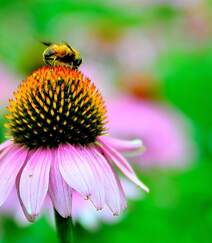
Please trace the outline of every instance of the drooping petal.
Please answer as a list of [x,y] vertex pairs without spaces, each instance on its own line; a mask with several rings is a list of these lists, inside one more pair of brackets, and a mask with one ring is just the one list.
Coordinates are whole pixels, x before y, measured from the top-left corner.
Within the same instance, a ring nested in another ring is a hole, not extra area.
[[50,173],[49,194],[51,198],[53,205],[60,215],[65,218],[70,216],[71,215],[72,205],[72,190],[67,184],[62,177],[59,170],[59,163],[56,151],[54,151],[53,154],[53,159],[50,171]]
[[38,149],[33,152],[31,156],[27,162],[22,172],[20,177],[19,188],[20,198],[23,206],[24,206],[23,210],[25,210],[30,217],[30,219],[32,222],[39,213],[45,198],[48,190],[49,180],[50,167],[52,158],[51,151],[48,149]]
[[79,147],[75,147],[70,145],[61,145],[58,150],[58,154],[59,168],[63,178],[68,184],[71,187],[75,190],[81,193],[86,199],[90,199],[96,207],[97,209],[101,209],[102,206],[98,197],[96,188],[97,188],[96,174],[95,170],[88,161],[89,161],[88,155],[83,150],[88,148]]
[[9,195],[11,191],[15,184],[16,178],[19,172],[25,161],[28,151],[23,147],[18,146],[13,144],[7,149],[6,153],[5,153],[1,156],[0,163],[0,205],[2,205]]
[[108,159],[109,160],[116,164],[117,167],[121,170],[123,174],[127,177],[133,182],[139,186],[144,190],[147,192],[149,192],[149,191],[148,187],[141,182],[136,175],[132,167],[131,166],[123,156],[109,145],[106,143],[102,141],[100,146],[102,151]]
[[112,147],[120,152],[125,153],[131,155],[132,155],[144,152],[145,148],[141,140],[138,139],[132,140],[131,141],[118,139],[107,136],[100,136],[96,139],[101,143],[101,142],[106,143]]
[[95,157],[93,149],[90,147],[91,148],[82,150],[83,155],[85,158],[90,167],[92,168],[94,176],[94,183],[95,183],[92,191],[91,200],[96,208],[99,210],[103,209],[105,202],[105,196],[104,179],[102,174],[102,169],[99,165],[98,162]]
[[99,167],[102,175],[103,183],[105,191],[105,200],[107,205],[114,215],[119,215],[121,211],[123,211],[126,207],[126,201],[124,193],[121,185],[117,175],[112,167],[99,152],[95,149],[94,148],[93,152],[96,159],[96,163]]

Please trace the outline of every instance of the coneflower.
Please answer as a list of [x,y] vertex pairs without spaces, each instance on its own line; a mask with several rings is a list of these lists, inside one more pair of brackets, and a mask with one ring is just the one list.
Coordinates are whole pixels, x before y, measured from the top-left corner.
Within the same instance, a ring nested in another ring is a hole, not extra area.
[[109,137],[106,132],[106,108],[101,95],[92,82],[79,71],[63,66],[44,66],[35,71],[21,83],[10,102],[7,115],[9,132],[12,138],[0,145],[0,206],[4,203],[14,187],[16,187],[20,203],[28,220],[33,221],[39,213],[47,195],[51,198],[54,208],[61,217],[65,218],[71,216],[72,190],[78,191],[86,199],[90,200],[98,211],[107,206],[114,215],[118,215],[126,206],[126,199],[118,176],[114,169],[114,165],[120,169],[125,176],[146,191],[149,189],[137,178],[132,168],[120,152],[137,150],[142,149],[142,142],[138,140],[128,142]]

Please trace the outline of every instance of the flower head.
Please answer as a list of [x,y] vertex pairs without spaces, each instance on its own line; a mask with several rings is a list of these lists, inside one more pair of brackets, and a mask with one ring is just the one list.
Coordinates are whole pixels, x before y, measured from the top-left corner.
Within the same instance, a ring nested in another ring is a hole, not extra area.
[[124,151],[134,151],[142,147],[141,141],[137,140],[130,142],[117,140],[113,138],[108,139],[105,135],[106,111],[103,99],[93,83],[80,72],[69,67],[60,66],[46,67],[41,68],[34,72],[25,80],[21,83],[14,95],[14,99],[10,100],[8,119],[8,126],[12,139],[0,145],[0,206],[4,203],[15,186],[21,206],[28,220],[33,221],[39,213],[46,197],[50,196],[53,206],[62,217],[68,217],[72,214],[71,204],[73,191],[77,191],[86,199],[90,200],[98,211],[107,206],[114,215],[118,215],[126,206],[126,200],[121,183],[113,167],[115,165],[133,182],[148,192],[148,189],[136,176],[131,166],[117,150]]
[[106,112],[103,100],[99,92],[89,79],[83,76],[81,72],[73,70],[67,67],[57,66],[52,67],[44,66],[36,71],[25,80],[14,94],[15,99],[10,100],[9,110],[10,114],[6,117],[10,120],[8,124],[15,142],[21,144],[25,145],[30,148],[47,147],[56,147],[60,144],[67,143],[78,145],[87,145],[95,141],[96,137],[102,134],[104,130]]

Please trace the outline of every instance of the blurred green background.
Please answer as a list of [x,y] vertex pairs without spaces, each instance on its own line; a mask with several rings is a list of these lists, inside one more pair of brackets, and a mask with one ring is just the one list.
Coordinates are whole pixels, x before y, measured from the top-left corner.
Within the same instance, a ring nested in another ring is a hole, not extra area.
[[[4,1],[0,0],[0,75],[1,115],[0,138],[2,142],[5,138],[5,131],[3,127],[6,102],[5,91],[9,87],[14,86],[35,69],[42,65],[42,53],[44,49],[40,41],[46,41],[59,42],[64,40],[71,44],[79,50],[83,58],[82,70],[89,70],[95,76],[95,81],[103,92],[107,100],[119,93],[129,93],[137,97],[141,100],[168,104],[183,114],[189,122],[193,132],[189,138],[195,145],[195,155],[189,165],[184,168],[153,167],[141,171],[137,167],[137,171],[150,188],[151,192],[143,198],[129,203],[129,208],[120,222],[113,224],[102,223],[98,230],[88,230],[77,223],[75,229],[75,242],[108,242],[155,243],[174,242],[187,243],[212,242],[212,116],[212,5],[211,1],[191,0],[132,0],[84,1],[58,0]],[[39,219],[36,223],[24,226],[20,226],[12,216],[0,216],[0,242],[4,243],[15,242],[25,243],[32,242],[57,242],[57,236],[53,226],[44,218]],[[139,77],[134,85],[135,77]]]

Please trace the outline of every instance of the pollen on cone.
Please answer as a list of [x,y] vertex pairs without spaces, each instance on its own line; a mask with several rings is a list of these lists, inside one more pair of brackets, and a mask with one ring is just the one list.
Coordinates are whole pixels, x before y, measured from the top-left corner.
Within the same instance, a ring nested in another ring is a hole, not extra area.
[[69,143],[75,145],[86,145],[95,142],[97,136],[101,135],[105,132],[106,112],[104,102],[101,95],[92,82],[79,71],[67,67],[59,66],[50,67],[44,66],[31,74],[27,79],[22,82],[14,94],[14,98],[10,100],[10,104],[8,108],[9,112],[7,116],[9,128],[15,142],[26,146],[30,148],[42,147],[55,147],[62,143]]

